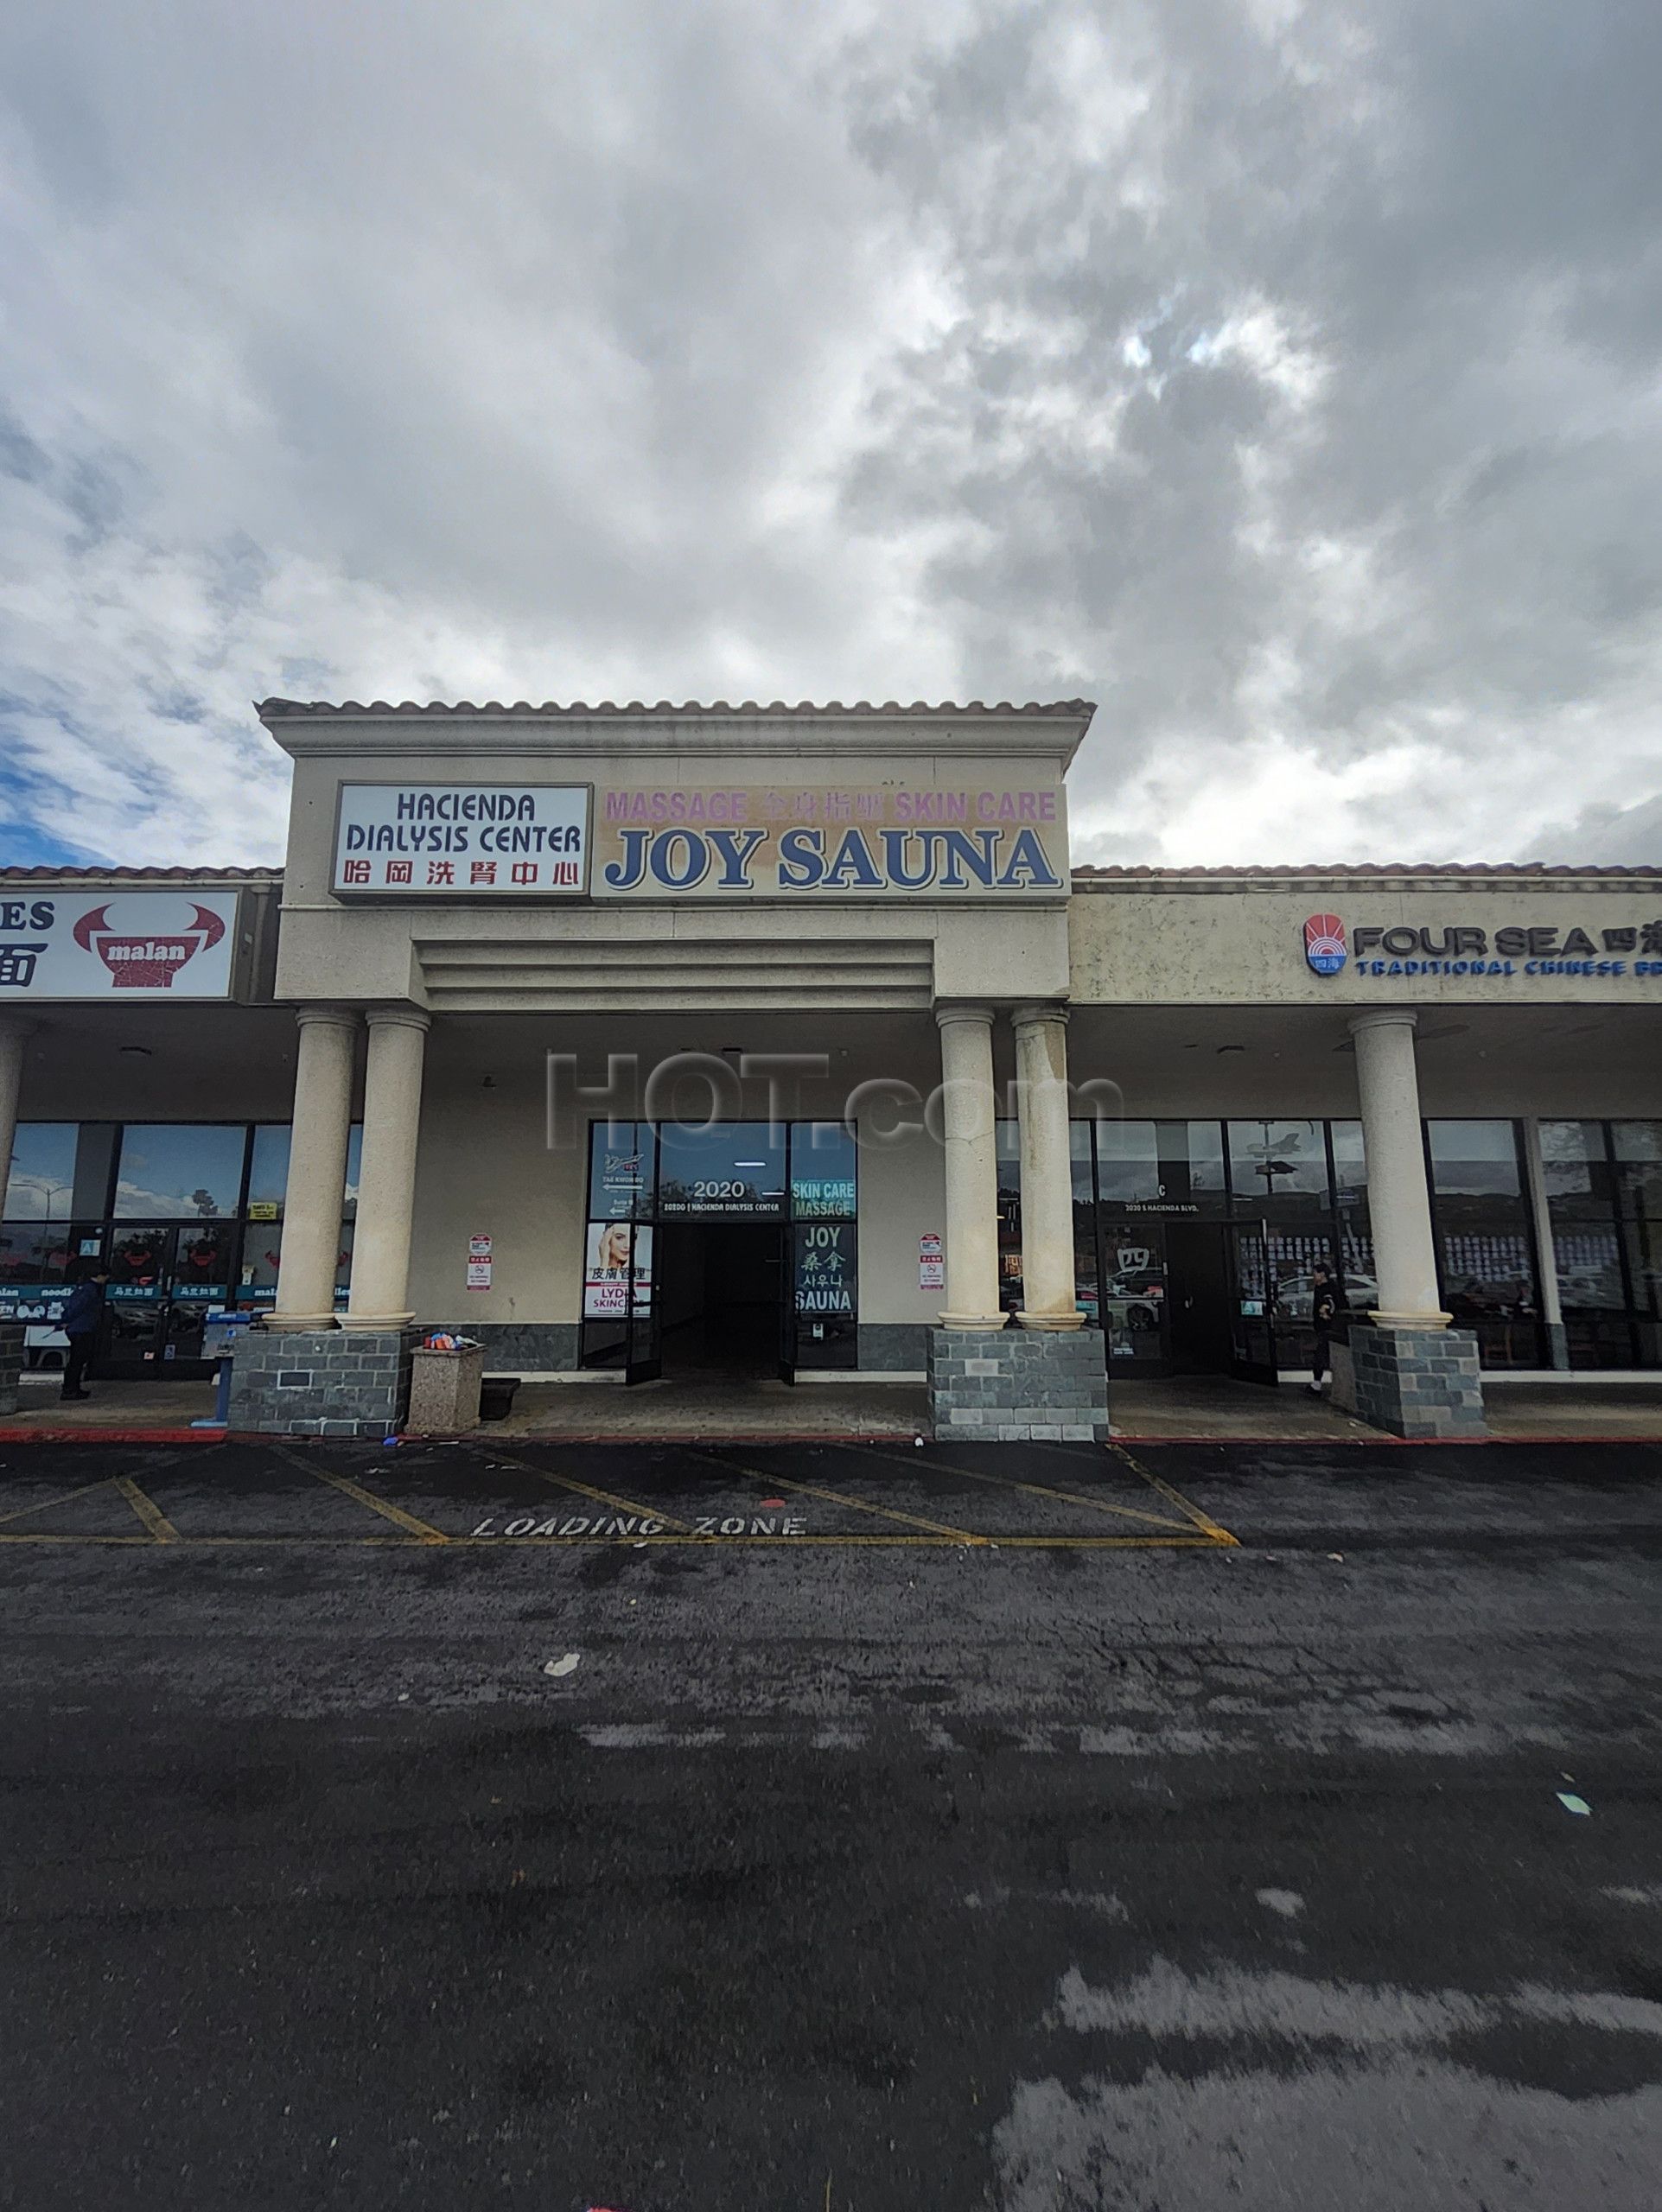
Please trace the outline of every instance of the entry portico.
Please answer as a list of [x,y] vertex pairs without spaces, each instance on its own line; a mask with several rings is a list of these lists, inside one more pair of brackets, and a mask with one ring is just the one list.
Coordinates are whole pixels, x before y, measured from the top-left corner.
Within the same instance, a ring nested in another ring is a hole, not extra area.
[[[859,1166],[857,1361],[894,1373],[921,1370],[929,1329],[1000,1330],[995,1051],[1022,1133],[1022,1328],[1077,1332],[1064,1002],[1069,981],[1065,772],[1089,721],[1088,707],[875,709],[339,709],[271,702],[262,716],[296,765],[277,995],[298,1002],[302,1032],[290,1215],[320,1225],[328,1219],[351,1106],[341,1077],[342,1026],[362,1020],[368,1043],[351,1299],[338,1326],[387,1345],[433,1304],[417,1144],[420,1130],[450,1192],[506,1087],[516,1098],[512,1126],[493,1129],[518,1154],[546,1140],[530,1083],[551,1052],[567,1063],[591,1125],[522,1169],[564,1204],[564,1221],[506,1288],[512,1229],[487,1229],[493,1281],[468,1316],[474,1334],[507,1338],[551,1370],[589,1353],[609,1285],[595,1281],[606,1199],[593,1195],[595,1128],[635,1130],[622,1155],[660,1149],[641,1079],[689,1056],[726,1066],[730,1120],[773,1120],[778,1071],[791,1072],[803,1129],[844,1123],[863,1088],[870,1101]],[[622,1284],[624,1368],[656,1363],[634,1340],[660,1330],[672,1284],[641,1280],[652,1239],[669,1262],[678,1229],[635,1193]],[[270,1327],[302,1338],[317,1330],[321,1243],[312,1233],[283,1262]],[[911,1260],[874,1231],[874,1193],[894,1181],[926,1204]],[[627,1058],[634,1088],[626,1101],[600,1074]],[[442,1087],[422,1097],[426,1055],[443,1061]],[[927,1265],[931,1236],[946,1258],[939,1286]],[[874,1016],[887,1025],[888,1050],[872,1052]],[[474,1216],[499,1217],[500,1190]]]

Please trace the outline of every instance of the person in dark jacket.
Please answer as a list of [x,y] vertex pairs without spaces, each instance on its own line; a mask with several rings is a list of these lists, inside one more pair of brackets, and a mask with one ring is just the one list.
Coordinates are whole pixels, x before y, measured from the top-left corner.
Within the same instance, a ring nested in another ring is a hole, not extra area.
[[1312,1382],[1308,1386],[1312,1395],[1322,1395],[1322,1382],[1330,1368],[1331,1337],[1334,1324],[1340,1309],[1340,1293],[1329,1269],[1320,1262],[1313,1269],[1311,1313],[1315,1334]]
[[73,1287],[58,1324],[68,1340],[68,1351],[64,1373],[62,1397],[67,1400],[86,1399],[90,1395],[83,1387],[87,1367],[94,1353],[105,1306],[105,1286],[108,1280],[107,1271],[99,1269]]

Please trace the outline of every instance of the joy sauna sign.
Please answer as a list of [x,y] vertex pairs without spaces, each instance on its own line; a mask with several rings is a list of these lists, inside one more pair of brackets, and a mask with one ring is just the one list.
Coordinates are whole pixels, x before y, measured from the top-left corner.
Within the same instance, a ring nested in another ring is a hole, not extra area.
[[228,997],[237,939],[237,893],[135,892],[64,894],[56,891],[11,898],[0,890],[0,1007],[22,1000],[97,1000],[118,992],[131,998],[211,999]]

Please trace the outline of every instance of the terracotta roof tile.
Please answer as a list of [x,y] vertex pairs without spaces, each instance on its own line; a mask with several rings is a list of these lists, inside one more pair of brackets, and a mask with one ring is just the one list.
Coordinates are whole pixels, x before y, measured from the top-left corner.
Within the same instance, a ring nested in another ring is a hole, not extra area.
[[1007,715],[1074,717],[1095,713],[1094,703],[1082,699],[1046,702],[306,702],[275,697],[255,702],[257,713],[264,720],[345,715],[501,716],[558,719],[656,715],[691,716],[927,716],[932,718]]
[[216,880],[280,882],[283,870],[274,868],[158,866],[151,867],[60,867],[37,864],[24,866],[0,866],[0,880],[129,880],[150,882]]
[[1576,865],[1528,861],[1512,863],[1351,863],[1293,865],[1169,866],[1075,864],[1070,872],[1074,879],[1143,880],[1155,880],[1337,878],[1487,877],[1636,878],[1641,880],[1662,876],[1662,868],[1646,865],[1589,864]]

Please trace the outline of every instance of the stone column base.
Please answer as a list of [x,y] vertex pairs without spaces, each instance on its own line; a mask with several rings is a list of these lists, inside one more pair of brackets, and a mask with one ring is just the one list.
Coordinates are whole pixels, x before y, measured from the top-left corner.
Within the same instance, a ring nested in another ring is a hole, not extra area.
[[937,1441],[1105,1440],[1109,1434],[1106,1377],[1102,1336],[1098,1331],[937,1329],[929,1331],[927,1371],[933,1433]]
[[1353,1320],[1348,1333],[1349,1396],[1359,1418],[1389,1433],[1406,1438],[1482,1438],[1487,1434],[1476,1338],[1464,1330],[1370,1325]]
[[423,1333],[417,1328],[348,1332],[333,1328],[311,1333],[243,1331],[234,1350],[228,1428],[234,1433],[379,1439],[402,1427],[408,1411],[413,1351]]
[[0,1324],[0,1415],[17,1412],[20,1401],[19,1380],[24,1358],[25,1329],[20,1325]]

